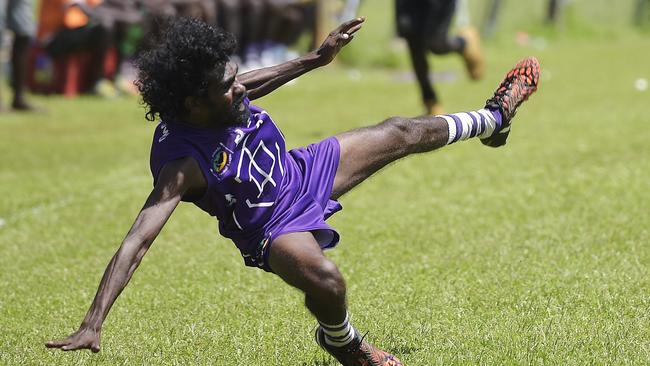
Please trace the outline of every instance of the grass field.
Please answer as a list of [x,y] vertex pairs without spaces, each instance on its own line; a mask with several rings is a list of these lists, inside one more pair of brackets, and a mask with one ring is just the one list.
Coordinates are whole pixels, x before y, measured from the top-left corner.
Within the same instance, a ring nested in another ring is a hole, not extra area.
[[[368,339],[399,356],[406,365],[646,365],[650,363],[650,131],[650,91],[640,92],[633,87],[636,78],[650,79],[650,39],[642,33],[618,26],[626,13],[618,7],[611,25],[588,28],[583,17],[574,31],[560,34],[505,18],[502,35],[485,45],[489,62],[487,80],[472,84],[464,76],[460,59],[454,57],[436,58],[436,69],[458,74],[457,81],[438,85],[448,111],[480,108],[509,66],[524,55],[537,55],[544,69],[541,90],[520,110],[507,147],[491,150],[474,140],[425,155],[411,157],[385,170],[342,199],[345,209],[330,220],[343,236],[338,248],[328,253],[348,279],[350,308],[355,326],[368,334]],[[48,113],[36,115],[2,114],[0,122],[0,365],[204,365],[335,365],[312,341],[313,320],[303,306],[301,295],[274,276],[244,266],[236,248],[218,235],[213,219],[186,203],[179,207],[112,310],[103,329],[102,353],[66,353],[44,349],[44,341],[65,336],[76,329],[91,301],[105,267],[151,189],[148,154],[154,124],[145,122],[137,99],[98,100],[33,97]],[[397,71],[372,68],[362,62],[355,74],[339,66],[319,70],[259,101],[283,128],[290,146],[300,146],[341,131],[377,122],[390,115],[415,115],[420,109],[415,85],[396,78]],[[386,0],[366,2],[368,32],[357,37],[353,55],[371,54],[391,20],[380,8],[391,3]],[[544,48],[515,45],[513,32],[520,26],[547,41]],[[590,8],[596,20],[607,12],[603,1],[576,2],[577,9]],[[398,64],[406,71],[403,55],[398,54]],[[521,10],[507,9],[511,16]]]

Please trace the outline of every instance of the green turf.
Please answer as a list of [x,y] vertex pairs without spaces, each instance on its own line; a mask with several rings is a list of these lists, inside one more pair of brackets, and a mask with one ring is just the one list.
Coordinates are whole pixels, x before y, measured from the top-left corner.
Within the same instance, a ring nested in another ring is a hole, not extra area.
[[[355,326],[367,333],[369,340],[398,355],[408,365],[584,365],[645,365],[650,363],[650,236],[648,208],[650,204],[650,118],[647,111],[650,91],[639,92],[632,86],[638,77],[649,79],[650,41],[634,31],[615,29],[605,35],[552,35],[539,31],[550,40],[544,49],[515,45],[510,32],[487,44],[488,77],[478,84],[466,81],[459,58],[436,59],[437,69],[458,73],[458,82],[438,85],[449,111],[480,107],[508,67],[522,55],[538,55],[544,70],[540,91],[518,114],[508,146],[491,150],[475,141],[459,144],[434,153],[412,157],[390,167],[342,199],[345,209],[330,221],[343,234],[340,246],[329,253],[348,280],[350,308]],[[272,275],[244,267],[235,247],[218,236],[214,220],[188,204],[181,205],[161,234],[108,317],[103,330],[102,353],[64,353],[43,348],[44,341],[74,332],[85,313],[104,269],[149,192],[148,152],[153,124],[145,122],[136,99],[101,100],[34,97],[34,101],[48,110],[44,115],[0,115],[0,219],[0,365],[57,365],[80,364],[119,365],[335,365],[312,341],[313,320],[304,308],[300,294]],[[303,145],[346,129],[377,122],[389,115],[412,115],[420,111],[415,85],[397,80],[395,72],[360,66],[360,77],[351,78],[348,70],[334,66],[303,77],[297,83],[259,101],[281,125],[291,146]],[[366,42],[362,34],[354,42]]]

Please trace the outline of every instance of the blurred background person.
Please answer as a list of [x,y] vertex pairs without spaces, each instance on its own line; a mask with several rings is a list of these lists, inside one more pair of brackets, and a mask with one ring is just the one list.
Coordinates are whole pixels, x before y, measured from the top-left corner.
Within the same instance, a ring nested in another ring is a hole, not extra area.
[[[87,72],[84,76],[86,87],[81,91],[104,96],[114,96],[118,93],[113,83],[119,72],[119,66],[122,61],[122,53],[118,45],[123,41],[128,25],[141,23],[141,14],[134,1],[124,0],[84,0],[80,1],[60,0],[49,0],[41,3],[38,36],[39,41],[49,55],[56,58],[80,52],[88,52],[90,56]],[[110,50],[114,51],[115,59],[111,61],[116,65],[117,70],[111,75],[106,75],[108,55]]]
[[217,25],[233,35],[239,47],[233,56],[233,60],[241,67],[243,59],[243,46],[245,41],[244,36],[244,21],[243,17],[244,1],[238,0],[216,0],[217,8]]
[[[32,0],[0,0],[0,47],[3,47],[4,33],[5,27],[13,32],[13,43],[11,53],[11,67],[10,82],[13,93],[13,99],[11,103],[11,108],[16,111],[30,111],[35,109],[26,101],[27,61],[29,46],[34,33],[33,8]],[[0,110],[3,110],[2,98],[0,96]]]
[[553,24],[553,25],[557,24],[559,18],[561,17],[562,9],[566,3],[566,0],[549,0],[547,8],[547,15],[546,20],[549,24]]
[[636,0],[634,12],[634,21],[637,26],[642,26],[650,21],[650,0]]
[[283,62],[298,56],[297,52],[290,50],[290,46],[294,45],[306,30],[312,30],[315,18],[316,2],[312,0],[217,0],[217,25],[232,33],[238,41],[239,47],[235,58],[244,71],[270,66]]
[[[50,0],[41,2],[37,42],[53,60],[53,75],[39,78],[50,84],[39,90],[45,93],[60,92],[70,96],[80,92],[110,97],[125,93],[136,93],[132,83],[134,75],[129,59],[134,57],[143,42],[142,35],[150,32],[155,33],[169,18],[180,17],[197,18],[209,24],[215,24],[233,34],[240,46],[233,58],[240,66],[242,72],[278,64],[297,57],[299,53],[292,49],[306,32],[315,37],[315,31],[319,17],[316,12],[336,14],[345,10],[353,16],[359,5],[359,0],[349,2],[337,1],[327,4],[328,11],[323,11],[324,5],[314,0]],[[77,61],[80,65],[76,71],[81,80],[72,87],[60,87],[71,79],[56,75],[66,75],[66,70],[77,68],[69,63]],[[317,43],[312,40],[300,41],[307,49]],[[73,56],[83,54],[84,61],[78,62]],[[330,9],[338,9],[335,13]]]
[[305,31],[312,28],[315,20],[315,2],[307,0],[267,0],[269,19],[266,32],[266,39],[262,49],[261,57],[263,65],[275,65],[298,57],[298,53],[289,49],[289,46],[294,45]]
[[166,0],[171,4],[175,11],[175,16],[182,17],[188,17],[198,19],[213,25],[217,23],[217,4],[215,0]]
[[395,0],[397,34],[406,40],[413,68],[419,87],[426,114],[437,115],[444,113],[442,105],[429,77],[429,64],[427,58],[429,52],[438,55],[456,53],[462,56],[469,75],[472,80],[478,80],[482,78],[484,71],[484,60],[480,48],[480,41],[477,31],[471,27],[466,27],[460,30],[459,35],[450,35],[449,30],[456,7],[456,0]]

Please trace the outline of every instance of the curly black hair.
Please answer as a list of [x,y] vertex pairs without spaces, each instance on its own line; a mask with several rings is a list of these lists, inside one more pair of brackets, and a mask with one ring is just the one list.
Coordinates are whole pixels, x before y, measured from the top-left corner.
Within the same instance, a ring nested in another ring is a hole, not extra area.
[[187,96],[207,96],[208,82],[217,77],[219,81],[223,77],[225,66],[236,47],[235,39],[231,34],[223,30],[209,25],[199,20],[187,18],[178,18],[169,20],[160,33],[149,38],[150,47],[142,51],[135,62],[138,72],[136,85],[142,97],[142,101],[146,109],[145,119],[153,122],[157,116],[163,119],[179,119],[185,112],[184,101]]

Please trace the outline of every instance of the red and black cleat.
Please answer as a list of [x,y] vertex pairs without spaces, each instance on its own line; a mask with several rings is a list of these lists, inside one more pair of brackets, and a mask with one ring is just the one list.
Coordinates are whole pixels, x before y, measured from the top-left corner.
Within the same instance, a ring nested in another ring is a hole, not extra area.
[[538,60],[533,57],[529,57],[522,60],[518,63],[507,74],[504,79],[495,92],[493,97],[487,100],[485,108],[490,109],[499,109],[502,115],[502,121],[500,129],[496,130],[491,136],[481,139],[482,144],[493,147],[498,147],[505,144],[511,127],[511,120],[516,113],[517,108],[537,90],[539,82],[540,70],[540,65]]
[[324,339],[325,335],[320,325],[316,330],[315,337],[318,344],[339,362],[344,366],[403,366],[403,363],[393,355],[379,349],[365,341],[364,337],[359,337],[358,333],[354,340],[348,345],[344,347],[334,347],[327,344]]

